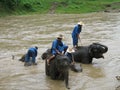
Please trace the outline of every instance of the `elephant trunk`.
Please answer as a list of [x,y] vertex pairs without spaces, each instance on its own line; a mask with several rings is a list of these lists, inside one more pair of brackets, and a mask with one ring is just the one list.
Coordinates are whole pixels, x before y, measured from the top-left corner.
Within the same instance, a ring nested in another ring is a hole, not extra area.
[[102,50],[101,51],[102,53],[106,53],[108,51],[108,47],[104,45],[100,45],[102,46]]
[[69,74],[69,71],[68,70],[64,72],[64,76],[65,84],[67,89],[70,89],[69,84],[69,76],[68,78]]

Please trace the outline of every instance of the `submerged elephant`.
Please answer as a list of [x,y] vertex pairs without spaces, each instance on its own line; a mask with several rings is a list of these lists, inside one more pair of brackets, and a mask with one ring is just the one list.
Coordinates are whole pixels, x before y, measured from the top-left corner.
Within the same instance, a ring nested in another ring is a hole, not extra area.
[[104,58],[103,54],[107,52],[108,51],[108,47],[99,43],[94,43],[88,46],[78,46],[76,51],[73,53],[74,59],[76,62],[80,62],[85,64],[89,64],[92,63],[93,59],[94,58],[98,59],[99,58]]
[[26,54],[25,54],[18,60],[24,62],[25,62],[25,58]]
[[116,79],[119,80],[120,80],[120,76],[116,76]]
[[63,55],[57,55],[54,59],[50,61],[50,65],[47,64],[47,60],[46,59],[51,55],[51,51],[49,48],[47,51],[43,53],[41,57],[42,57],[43,61],[45,58],[45,67],[46,75],[50,76],[52,78],[50,79],[57,80],[55,79],[60,80],[65,80],[66,89],[67,87],[69,90],[69,58],[67,56]]
[[[117,78],[116,79],[119,81],[120,81],[120,75],[115,77]],[[115,90],[120,90],[120,85],[118,86],[117,86]]]

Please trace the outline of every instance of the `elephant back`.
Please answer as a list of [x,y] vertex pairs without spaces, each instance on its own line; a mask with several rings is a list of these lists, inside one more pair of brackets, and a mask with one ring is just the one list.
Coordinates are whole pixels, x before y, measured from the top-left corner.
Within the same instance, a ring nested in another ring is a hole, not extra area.
[[41,56],[42,59],[44,60],[51,56],[52,54],[51,53],[51,49],[47,49]]

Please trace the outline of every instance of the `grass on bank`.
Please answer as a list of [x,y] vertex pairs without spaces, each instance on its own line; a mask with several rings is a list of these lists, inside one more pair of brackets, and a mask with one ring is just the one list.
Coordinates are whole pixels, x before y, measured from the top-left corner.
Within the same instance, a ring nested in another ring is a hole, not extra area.
[[[15,10],[11,10],[7,9],[0,3],[0,16],[2,16],[8,14],[8,15],[12,14],[16,15],[27,14],[37,13],[42,14],[48,13],[52,11],[54,11],[54,13],[58,13],[73,14],[87,13],[92,12],[96,12],[103,11],[108,8],[113,9],[120,9],[120,0],[20,0],[19,6],[16,7]],[[116,3],[117,1],[118,5],[114,3]]]
[[[96,12],[103,11],[107,9],[109,7],[111,9],[120,9],[120,1],[118,0],[70,0],[68,3],[67,1],[68,5],[64,7],[63,6],[59,7],[56,9],[56,13],[83,13]],[[119,1],[119,4],[118,5],[114,4],[117,2],[118,3]]]

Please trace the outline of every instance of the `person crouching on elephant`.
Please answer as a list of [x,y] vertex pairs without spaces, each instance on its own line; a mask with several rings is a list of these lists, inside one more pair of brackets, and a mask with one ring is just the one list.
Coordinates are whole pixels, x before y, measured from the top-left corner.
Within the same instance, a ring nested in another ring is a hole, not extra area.
[[73,48],[68,48],[65,54],[67,57],[68,55],[68,57],[70,61],[69,60],[70,65],[74,65],[75,64],[74,57],[72,53],[75,52]]
[[76,51],[76,47],[78,46],[78,39],[80,39],[80,34],[82,30],[82,26],[84,25],[83,22],[78,22],[78,23],[74,28],[72,32],[72,37],[73,47]]
[[65,54],[65,53],[67,49],[69,47],[62,42],[63,36],[61,33],[57,38],[58,39],[56,39],[52,42],[52,46],[51,50],[52,56],[50,56],[47,60],[47,61],[48,66],[50,62],[57,54],[61,55]]
[[[37,65],[36,60],[36,58],[38,53],[37,49],[38,51],[38,47],[36,46],[34,47],[29,48],[25,57],[25,62],[24,66],[29,66],[33,64],[33,65]],[[32,62],[29,60],[32,59]]]

